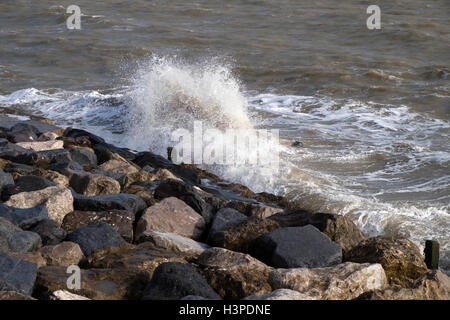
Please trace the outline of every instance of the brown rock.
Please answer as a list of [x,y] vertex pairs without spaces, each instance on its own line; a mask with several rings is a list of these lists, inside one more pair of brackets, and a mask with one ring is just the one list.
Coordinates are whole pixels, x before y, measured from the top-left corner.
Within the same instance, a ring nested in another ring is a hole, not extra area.
[[203,274],[213,289],[224,299],[241,299],[251,295],[268,293],[272,291],[271,287],[268,281],[270,273],[273,269],[249,255],[235,252],[221,248],[212,248],[207,250],[198,258],[197,263],[202,269]]
[[283,209],[279,208],[271,207],[263,204],[251,202],[239,201],[235,200],[230,202],[226,204],[226,207],[234,209],[246,215],[251,217],[266,218],[271,216],[275,214],[283,212]]
[[149,207],[155,204],[156,202],[154,198],[153,193],[152,191],[143,186],[137,185],[131,185],[124,188],[123,193],[132,194],[136,195],[143,199],[146,203],[148,207]]
[[48,266],[63,266],[78,265],[84,256],[78,244],[71,242],[66,241],[56,245],[45,246],[40,249],[40,251]]
[[361,263],[380,263],[383,267],[386,273],[388,280],[391,285],[398,285],[403,287],[407,287],[413,284],[415,280],[427,273],[427,268],[419,248],[407,239],[387,237],[376,237],[365,240],[344,255],[344,260]]
[[133,213],[123,210],[95,211],[81,211],[75,210],[64,217],[61,227],[69,233],[74,231],[77,227],[86,226],[98,221],[102,221],[108,224],[112,227],[127,241],[131,242],[133,239],[133,224],[135,216]]
[[74,172],[70,179],[70,186],[78,193],[87,196],[91,196],[107,194],[116,194],[120,193],[121,188],[119,183],[115,179],[105,176],[98,174],[92,174],[84,172]]
[[57,184],[64,187],[68,187],[69,185],[69,179],[65,176],[55,171],[50,170],[46,170],[39,168],[34,171],[30,173],[33,175],[39,176],[48,180],[52,181]]
[[160,202],[146,209],[143,215],[137,223],[136,232],[136,237],[139,238],[142,233],[147,230],[156,230],[174,233],[196,240],[200,238],[205,228],[205,221],[202,216],[197,213],[189,206],[182,201],[174,197],[170,197],[164,199]]
[[38,268],[39,268],[46,265],[46,262],[40,252],[9,252],[8,255],[19,260],[24,260],[29,262],[36,263]]

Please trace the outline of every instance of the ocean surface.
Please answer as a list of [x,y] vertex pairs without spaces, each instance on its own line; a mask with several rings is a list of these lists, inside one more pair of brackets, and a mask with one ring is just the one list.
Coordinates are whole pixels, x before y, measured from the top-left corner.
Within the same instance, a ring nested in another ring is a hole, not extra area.
[[[0,5],[0,105],[51,118],[59,125],[84,128],[101,135],[111,142],[137,150],[149,150],[165,155],[171,132],[178,128],[190,127],[195,119],[208,128],[246,127],[252,129],[279,129],[279,142],[266,145],[267,153],[276,149],[280,156],[280,166],[262,174],[259,166],[204,166],[231,181],[246,184],[255,191],[273,192],[299,201],[307,209],[346,215],[359,225],[366,235],[399,235],[408,237],[423,249],[424,239],[437,239],[441,246],[441,266],[447,273],[450,269],[450,6],[449,0],[313,1],[278,0],[182,1],[113,0],[97,1],[77,0],[63,1],[1,0]],[[366,27],[367,7],[375,3],[381,7],[381,30],[370,30]],[[81,8],[81,30],[68,30],[66,7],[75,4]]]

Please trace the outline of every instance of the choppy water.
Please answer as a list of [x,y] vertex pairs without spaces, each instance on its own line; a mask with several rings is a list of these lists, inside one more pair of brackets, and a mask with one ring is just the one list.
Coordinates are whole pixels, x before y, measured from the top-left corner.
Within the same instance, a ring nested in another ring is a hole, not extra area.
[[[406,235],[420,245],[428,238],[439,239],[443,252],[443,268],[450,269],[450,23],[450,3],[446,1],[393,0],[376,2],[381,8],[382,30],[366,29],[366,9],[373,1],[236,1],[98,1],[17,1],[3,0],[0,4],[0,105],[11,106],[53,118],[60,124],[83,127],[106,136],[111,141],[138,150],[149,149],[164,155],[170,131],[195,120],[203,120],[208,127],[241,126],[249,119],[251,128],[280,129],[281,146],[267,146],[280,149],[281,169],[260,178],[258,168],[212,168],[226,178],[247,184],[256,191],[271,191],[301,200],[306,208],[349,215],[369,235],[383,234]],[[67,30],[65,8],[71,4],[77,4],[82,10],[81,30]],[[292,140],[301,140],[302,147],[290,147]]]

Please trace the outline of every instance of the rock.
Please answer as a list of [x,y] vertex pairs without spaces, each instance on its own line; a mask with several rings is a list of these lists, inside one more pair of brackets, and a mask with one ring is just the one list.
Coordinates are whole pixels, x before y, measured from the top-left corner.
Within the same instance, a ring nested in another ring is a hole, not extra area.
[[57,134],[53,132],[47,132],[40,135],[37,140],[40,141],[48,141],[55,140],[59,137],[58,134]]
[[139,170],[138,172],[128,173],[123,175],[118,178],[118,181],[123,188],[125,188],[135,182],[139,182],[148,181],[153,179],[153,175],[144,170]]
[[86,297],[71,293],[71,292],[64,290],[57,290],[52,292],[49,298],[51,300],[67,300],[71,301],[82,300],[92,300]]
[[126,241],[131,242],[133,241],[133,226],[135,215],[132,213],[124,210],[94,211],[77,211],[77,210],[70,213],[65,216],[61,227],[68,232],[72,232],[79,227],[86,226],[98,221],[104,222],[108,224],[118,232]]
[[166,169],[160,169],[162,168],[158,169],[153,173],[153,179],[156,180],[164,180],[169,179],[176,180],[181,182],[182,180],[178,178],[168,170]]
[[308,225],[304,227],[296,227],[280,228],[262,236],[255,241],[252,250],[252,255],[260,259],[270,265],[280,268],[292,268],[301,267],[312,268],[332,266],[341,263],[342,259],[342,249],[325,235],[312,225]]
[[79,164],[77,162],[71,161],[66,161],[62,162],[57,162],[52,164],[47,168],[53,171],[57,172],[69,178],[70,180],[70,178],[75,171],[83,171],[83,167]]
[[387,288],[384,290],[375,290],[361,295],[358,299],[375,300],[450,300],[450,278],[445,274],[438,270],[430,270],[428,273],[415,281],[411,288],[402,288],[398,287],[394,288]]
[[62,137],[62,139],[64,142],[64,148],[68,149],[75,148],[80,148],[89,147],[91,146],[91,142],[88,136],[80,136],[76,138],[66,137]]
[[154,194],[155,199],[164,199],[170,197],[176,197],[184,202],[192,208],[204,218],[206,223],[209,224],[213,217],[212,211],[212,207],[201,198],[198,194],[192,187],[181,181],[168,179],[161,182],[157,187]]
[[300,292],[288,289],[277,289],[270,293],[261,295],[255,295],[249,296],[243,299],[244,300],[316,300],[316,299]]
[[28,149],[35,151],[42,151],[51,150],[62,149],[63,147],[63,141],[59,140],[52,140],[48,141],[36,141],[22,142],[18,142],[17,145],[23,148]]
[[277,269],[270,273],[270,283],[274,289],[286,288],[300,292],[316,299],[325,300],[348,300],[353,299],[366,292],[378,289],[384,289],[387,284],[386,276],[382,267],[380,264],[370,264],[345,263],[332,267],[308,269],[309,268]]
[[46,262],[42,256],[40,252],[9,252],[8,254],[9,256],[19,260],[22,260],[37,264],[37,268],[39,268],[43,266],[46,266]]
[[247,220],[247,216],[241,213],[236,210],[229,208],[223,208],[216,212],[215,216],[208,235],[208,243],[214,246],[220,246],[221,241],[219,242],[220,238],[224,236],[220,233],[226,230]]
[[8,220],[15,225],[23,229],[27,229],[31,227],[39,222],[43,220],[48,219],[48,212],[46,207],[42,206],[37,206],[32,208],[24,209],[17,208],[11,207],[0,203],[0,216]]
[[21,147],[20,147],[13,143],[11,143],[4,139],[0,139],[0,157],[7,161],[17,158],[17,157],[25,154],[30,151]]
[[87,196],[92,196],[108,194],[116,194],[120,193],[121,188],[119,183],[115,180],[109,177],[97,174],[92,174],[84,172],[74,172],[70,179],[70,186],[78,193]]
[[121,245],[114,247],[109,247],[95,251],[92,255],[87,258],[87,265],[91,268],[105,268],[120,269],[125,268],[137,274],[140,273],[146,273],[150,280],[155,269],[161,264],[167,262],[177,262],[186,263],[185,258],[172,252],[157,250],[147,243],[143,243],[136,246],[128,243],[122,243]]
[[58,172],[50,170],[37,169],[30,173],[32,174],[41,177],[54,182],[56,184],[64,187],[68,187],[69,185],[69,179],[65,176],[61,174]]
[[53,132],[57,134],[62,134],[63,130],[62,129],[51,124],[51,122],[49,119],[41,118],[40,119],[30,120],[8,120],[8,123],[2,123],[0,126],[8,128],[10,132],[14,131],[18,131],[20,132],[25,130],[29,130],[35,133],[36,135],[40,135],[47,132]]
[[31,125],[24,123],[16,123],[11,127],[7,133],[7,136],[8,140],[14,143],[24,142],[31,141],[36,141],[37,139],[38,130],[34,127]]
[[100,170],[113,172],[114,173],[121,173],[125,174],[130,173],[136,173],[140,171],[140,167],[128,161],[122,157],[116,154],[117,155],[112,155],[113,158],[101,164],[99,167]]
[[96,222],[90,225],[81,227],[78,228],[67,236],[67,240],[71,241],[78,244],[83,251],[84,255],[88,256],[96,250],[99,249],[110,246],[117,246],[124,242],[123,238],[114,230],[111,226],[104,222]]
[[51,164],[72,161],[72,159],[69,151],[64,149],[57,149],[53,150],[48,150],[36,152],[35,154],[43,156],[49,159],[49,160]]
[[143,199],[148,207],[149,207],[156,203],[155,198],[154,200],[153,192],[146,188],[146,187],[139,185],[138,185],[133,184],[128,186],[123,189],[123,192],[129,194],[133,194]]
[[74,148],[70,150],[70,154],[73,161],[76,162],[82,166],[84,170],[88,171],[92,169],[97,167],[97,163],[98,163],[97,157],[94,152],[88,150],[83,148]]
[[136,236],[138,239],[145,230],[155,230],[175,233],[196,240],[200,239],[205,228],[205,219],[182,201],[173,197],[169,197],[152,206],[147,209],[139,220],[136,227]]
[[36,168],[26,165],[17,163],[9,162],[5,166],[4,170],[9,173],[16,179],[21,176],[31,174]]
[[139,299],[145,286],[150,280],[147,274],[138,274],[132,271],[125,269],[93,269],[87,270],[81,269],[81,286],[80,290],[67,288],[67,280],[70,274],[66,273],[68,267],[58,266],[48,266],[39,268],[35,285],[34,295],[39,298],[44,299],[51,297],[53,292],[59,290],[66,290],[72,293],[96,300],[116,300]]
[[192,169],[177,165],[158,155],[154,154],[150,152],[142,152],[137,154],[133,161],[133,162],[141,167],[148,165],[154,168],[158,169],[160,168],[167,169],[179,178],[190,183],[195,184],[200,184],[200,179],[197,173]]
[[275,214],[283,212],[283,209],[269,206],[258,203],[239,201],[234,200],[229,202],[226,206],[228,208],[232,208],[239,211],[244,214],[251,217],[266,218],[271,216]]
[[73,199],[72,194],[69,189],[59,186],[55,186],[53,187],[48,187],[44,189],[35,191],[19,193],[11,196],[9,200],[4,204],[18,208],[31,208],[39,205],[43,205],[47,208],[49,217],[60,224],[67,213],[73,211]]
[[76,196],[74,200],[74,206],[76,210],[93,211],[125,210],[134,214],[146,208],[146,203],[139,197],[135,195],[121,193],[122,194],[92,196],[90,197],[82,196]]
[[205,277],[213,289],[224,299],[230,299],[234,300],[257,294],[263,294],[271,292],[272,288],[268,282],[269,274],[272,269],[249,255],[235,252],[221,248],[212,248],[207,250],[198,258],[197,263],[202,269],[202,273]]
[[239,224],[222,231],[216,233],[213,239],[212,245],[226,248],[230,250],[248,253],[253,245],[254,241],[260,237],[280,227],[275,221],[253,217],[251,218],[247,219]]
[[28,192],[40,190],[44,189],[48,187],[56,186],[56,184],[51,181],[38,176],[31,175],[22,176],[17,178],[14,184],[8,186],[3,189],[2,196],[2,200],[7,201],[12,195],[24,192]]
[[36,278],[37,265],[24,260],[19,260],[9,256],[6,254],[0,253],[0,291],[13,291],[29,296],[31,295]]
[[391,285],[398,285],[403,287],[407,287],[413,284],[415,280],[427,273],[427,268],[422,255],[418,247],[408,240],[402,238],[382,237],[380,236],[362,241],[359,245],[350,250],[345,256],[345,261],[349,261],[361,263],[380,263],[383,267],[386,273],[388,280]]
[[201,296],[206,298],[219,300],[220,296],[212,289],[204,278],[199,274],[195,268],[187,264],[173,262],[175,263],[168,262],[170,263],[163,263],[157,267],[150,282],[144,290],[143,300],[177,300],[189,295]]
[[41,240],[38,234],[28,231],[24,231],[17,227],[13,224],[4,218],[0,217],[0,252],[6,252],[10,251],[17,252],[23,252],[34,251],[38,250],[41,246]]
[[41,238],[43,245],[54,245],[59,243],[65,238],[67,234],[65,230],[60,227],[58,223],[50,219],[45,219],[38,222],[27,230],[37,233]]
[[206,250],[210,248],[210,246],[206,244],[195,241],[189,238],[183,237],[177,234],[153,230],[147,230],[140,235],[139,242],[148,242],[156,249],[172,252],[184,256],[196,258],[200,255]]
[[14,182],[13,177],[11,174],[0,171],[0,193],[6,186],[13,185],[14,185]]
[[77,265],[81,262],[84,257],[83,253],[79,245],[72,242],[66,241],[60,243],[56,245],[48,245],[41,248],[40,251],[48,266],[63,266],[67,267],[71,265]]
[[29,296],[16,292],[17,291],[0,291],[0,300],[17,300],[15,301],[22,300],[37,300]]
[[310,224],[314,226],[329,237],[333,241],[341,246],[344,253],[348,251],[357,245],[366,238],[352,221],[346,217],[334,214],[320,213],[311,214],[310,212],[301,210],[294,210],[272,216],[269,218],[278,222],[282,227],[293,227],[304,226]]

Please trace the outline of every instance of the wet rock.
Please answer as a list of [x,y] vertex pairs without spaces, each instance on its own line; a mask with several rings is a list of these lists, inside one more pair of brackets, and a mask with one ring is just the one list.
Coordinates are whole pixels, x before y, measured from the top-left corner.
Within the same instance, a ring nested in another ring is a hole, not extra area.
[[7,255],[7,254],[0,253],[0,291],[13,291],[29,296],[31,295],[36,278],[37,265],[35,263],[31,263],[27,261],[16,259]]
[[78,244],[83,251],[84,255],[88,256],[96,250],[99,249],[110,246],[117,246],[121,244],[124,240],[111,226],[104,222],[96,222],[90,225],[77,228],[76,230],[72,232],[67,236],[67,240]]
[[245,215],[236,210],[229,208],[223,208],[216,212],[215,216],[208,235],[208,243],[214,246],[220,246],[221,243],[223,243],[223,231],[227,230],[234,226],[238,225],[248,219]]
[[82,166],[84,170],[88,171],[92,169],[97,167],[97,163],[98,163],[97,157],[94,152],[88,150],[83,148],[74,148],[70,150],[70,154],[73,161],[76,162]]
[[142,233],[147,230],[155,230],[175,233],[185,237],[191,238],[195,240],[200,239],[205,228],[205,221],[202,216],[201,216],[190,207],[182,201],[173,197],[169,197],[152,206],[147,209],[139,220],[136,227],[136,237],[139,238]]
[[250,217],[254,217],[265,218],[269,217],[275,214],[283,212],[283,209],[269,206],[257,203],[242,201],[233,200],[227,203],[226,206],[228,208],[232,208]]
[[23,252],[34,251],[38,250],[41,246],[41,240],[38,234],[28,231],[24,231],[13,224],[4,218],[0,217],[0,252],[6,252],[10,251],[17,252]]
[[316,299],[300,292],[288,289],[277,289],[270,293],[261,295],[255,295],[249,296],[243,299],[244,300],[316,300]]
[[280,228],[262,236],[255,241],[252,250],[252,255],[260,259],[270,265],[280,268],[292,268],[301,267],[312,268],[332,266],[338,264],[342,261],[342,250],[340,246],[330,240],[327,236],[311,225],[303,227],[296,227]]
[[38,130],[34,127],[31,125],[24,123],[16,123],[8,130],[7,135],[8,140],[14,143],[33,141],[36,141],[37,139]]
[[255,217],[251,217],[244,221],[225,230],[216,233],[213,238],[213,245],[226,248],[230,250],[244,252],[249,252],[255,240],[264,235],[280,227],[275,221]]
[[28,149],[35,151],[42,151],[51,150],[62,149],[63,147],[63,141],[59,140],[52,140],[48,141],[36,141],[22,142],[18,142],[17,145],[23,148]]
[[22,192],[11,196],[9,200],[4,204],[18,208],[31,208],[40,205],[47,207],[49,217],[60,224],[67,213],[73,211],[73,197],[71,192],[69,189],[59,186],[53,186],[40,190],[28,192]]
[[65,290],[57,290],[52,292],[49,298],[51,300],[66,300],[70,301],[85,300],[92,300],[83,296],[78,295]]
[[278,214],[270,217],[270,219],[277,221],[281,225],[285,227],[293,227],[304,226],[310,224],[314,226],[329,237],[333,241],[341,246],[344,253],[357,245],[366,238],[352,221],[346,217],[340,215],[323,213],[317,213],[313,214],[307,211],[299,210],[294,210],[282,214]]
[[145,289],[143,296],[143,300],[177,300],[189,295],[201,296],[210,299],[220,299],[220,296],[212,289],[204,278],[199,274],[195,268],[187,264],[172,262],[160,264],[154,272],[152,279]]
[[205,219],[206,223],[210,223],[213,217],[212,211],[212,207],[202,199],[194,189],[194,188],[181,181],[168,179],[161,182],[157,187],[154,194],[155,199],[162,199],[170,197],[175,197],[181,200],[191,207]]
[[77,265],[81,262],[84,257],[83,253],[79,245],[72,242],[66,241],[56,245],[48,245],[41,248],[40,251],[45,261],[48,266],[64,266]]
[[126,241],[131,242],[133,239],[133,224],[135,216],[133,213],[123,210],[95,211],[77,211],[77,210],[70,213],[65,216],[61,227],[68,232],[72,232],[79,227],[86,226],[99,221],[107,223],[119,233]]
[[173,252],[181,256],[191,257],[196,258],[200,255],[206,250],[210,248],[210,246],[206,244],[199,242],[193,240],[189,238],[183,237],[177,234],[153,230],[147,230],[140,235],[139,242],[146,242],[152,245],[156,249]]
[[268,282],[269,274],[272,269],[263,263],[257,260],[249,255],[235,252],[226,249],[218,248],[212,248],[207,250],[198,258],[197,263],[202,269],[202,273],[205,277],[212,288],[224,299],[241,299],[248,296],[258,294],[263,294],[271,292],[272,288]]
[[141,297],[143,289],[150,280],[147,274],[141,274],[125,269],[91,269],[87,270],[81,269],[81,289],[67,289],[67,280],[70,275],[66,273],[67,267],[61,266],[47,266],[39,269],[36,280],[34,294],[37,298],[48,299],[54,291],[61,290],[66,290],[72,293],[96,300],[115,300],[138,299]]
[[325,300],[346,300],[353,299],[366,292],[378,289],[384,289],[387,284],[386,276],[382,267],[380,264],[370,264],[345,263],[332,267],[308,269],[309,268],[277,269],[270,273],[270,283],[274,289],[286,288],[300,292],[316,299]]
[[397,285],[405,287],[412,285],[415,280],[427,273],[427,268],[422,255],[418,247],[408,240],[403,238],[382,237],[370,238],[361,242],[345,255],[345,261],[349,261],[361,263],[380,263],[383,267],[386,273],[388,280],[391,285]]
[[11,207],[0,203],[0,216],[8,220],[15,225],[23,229],[27,229],[39,222],[43,220],[48,219],[48,212],[45,206],[37,206],[32,208],[24,209],[17,208]]
[[42,256],[40,252],[10,252],[6,254],[10,255],[9,256],[19,260],[22,260],[37,264],[37,268],[39,268],[46,265],[46,262]]
[[8,186],[3,189],[2,194],[2,200],[6,201],[13,195],[23,192],[27,192],[40,190],[44,189],[48,187],[56,186],[56,184],[51,181],[38,176],[32,175],[22,176],[17,178],[14,184]]
[[122,193],[121,194],[107,195],[103,195],[87,197],[86,196],[76,195],[74,201],[74,207],[76,210],[91,211],[98,211],[121,210],[125,210],[134,214],[146,208],[146,203],[139,197],[135,195]]
[[44,219],[35,224],[27,230],[37,233],[41,237],[43,245],[54,245],[59,243],[65,238],[67,234],[65,230],[60,227],[58,223],[50,219]]
[[416,280],[414,284],[409,288],[402,288],[398,287],[394,288],[387,288],[384,290],[375,290],[361,295],[358,299],[373,300],[450,300],[450,278],[445,274],[438,270],[430,270],[427,274]]
[[109,177],[97,174],[92,174],[84,172],[74,172],[70,179],[70,186],[78,193],[87,196],[91,196],[109,194],[116,194],[120,193],[121,188],[119,183],[115,180]]

